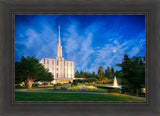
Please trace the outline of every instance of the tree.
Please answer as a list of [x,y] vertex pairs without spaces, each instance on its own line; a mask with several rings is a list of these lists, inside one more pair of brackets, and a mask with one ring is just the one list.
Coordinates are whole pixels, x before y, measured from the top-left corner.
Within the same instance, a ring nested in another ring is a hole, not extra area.
[[95,78],[96,76],[95,72],[93,70],[92,75],[92,77]]
[[78,78],[82,77],[81,76],[81,75],[78,71],[78,69],[75,73],[75,77]]
[[45,82],[51,82],[53,80],[53,76],[52,73],[50,73],[48,69],[46,69],[42,66],[40,70],[41,73],[40,74],[38,79],[37,80],[44,82],[44,86],[45,86]]
[[84,73],[81,69],[80,74],[80,78],[85,78],[84,75]]
[[88,78],[84,80],[86,81],[84,82],[92,83],[97,81],[97,79],[95,78]]
[[102,79],[101,82],[102,83],[104,84],[105,83],[108,81],[108,78],[106,77]]
[[141,90],[141,87],[142,89],[145,85],[145,65],[144,61],[142,57],[133,57],[132,62],[132,67],[130,69],[130,73],[132,78],[133,79],[129,78],[129,82],[130,88],[134,90],[135,93],[135,90],[138,97],[138,95]]
[[110,70],[108,66],[107,69],[105,71],[105,76],[110,79],[113,77],[111,70]]
[[122,70],[121,70],[123,74],[123,84],[126,85],[127,85],[128,81],[128,79],[130,76],[130,72],[129,71],[131,67],[132,63],[130,58],[129,58],[127,54],[125,54],[123,60],[121,64],[118,64],[116,65],[122,67]]
[[103,70],[103,66],[100,66],[98,70],[98,79],[101,80],[103,78],[104,74]]
[[27,81],[29,89],[30,87],[31,89],[33,81],[37,80],[41,80],[42,78],[42,77],[46,79],[47,80],[51,81],[51,76],[53,81],[53,75],[46,70],[43,66],[43,65],[39,63],[38,59],[34,58],[36,57],[31,57],[27,56],[26,59],[23,55],[22,58],[21,57],[20,62],[16,62],[15,65],[15,70],[16,82]]
[[111,69],[112,77],[114,77],[114,68],[112,66]]
[[80,75],[83,76],[83,71],[81,69]]
[[20,71],[21,67],[20,62],[15,62],[15,83],[18,84],[23,81],[25,81],[23,77],[23,76]]
[[122,79],[123,74],[121,70],[120,71],[116,71],[114,74],[116,77],[118,81],[118,83],[121,83],[122,85],[122,81],[123,77]]
[[[125,84],[125,88],[131,92],[134,92],[135,93],[136,91],[137,97],[139,93],[141,89],[141,88],[145,86],[145,62],[143,57],[134,57],[131,59],[125,54],[124,58],[122,62],[123,63],[116,65],[122,67],[122,71],[121,69],[122,75],[122,82],[124,86]],[[123,87],[122,88],[123,90]]]
[[86,72],[83,73],[84,78],[91,78],[92,75],[90,74],[92,73]]

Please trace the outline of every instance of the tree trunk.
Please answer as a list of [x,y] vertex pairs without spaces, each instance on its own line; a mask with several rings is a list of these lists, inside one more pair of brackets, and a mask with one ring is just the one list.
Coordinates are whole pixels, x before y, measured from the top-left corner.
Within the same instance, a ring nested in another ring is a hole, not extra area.
[[36,79],[28,78],[27,77],[28,84],[28,88],[31,89],[32,87],[33,81]]
[[139,94],[139,93],[138,89],[137,92],[137,98]]

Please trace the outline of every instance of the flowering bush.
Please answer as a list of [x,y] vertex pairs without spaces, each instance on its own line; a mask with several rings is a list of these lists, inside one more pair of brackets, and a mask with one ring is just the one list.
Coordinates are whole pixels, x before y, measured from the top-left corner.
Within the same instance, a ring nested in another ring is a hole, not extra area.
[[78,88],[76,87],[71,87],[70,90],[73,91],[78,91]]
[[91,86],[79,85],[80,86],[75,86],[70,88],[70,90],[75,91],[82,90],[86,91],[85,90],[93,91],[91,90],[96,90],[97,88],[93,86]]
[[94,86],[87,86],[87,90],[95,90],[98,89]]
[[71,84],[66,84],[60,85],[56,84],[53,89],[53,90],[57,90],[68,91],[66,90],[75,91],[87,91],[85,90],[89,91],[93,91],[97,89],[97,87],[93,86],[89,85],[91,86],[87,86],[83,84],[80,84],[76,86],[71,86]]
[[80,90],[86,90],[88,88],[85,86],[81,86],[77,88]]
[[55,90],[60,90],[62,88],[60,86],[56,86],[52,89]]

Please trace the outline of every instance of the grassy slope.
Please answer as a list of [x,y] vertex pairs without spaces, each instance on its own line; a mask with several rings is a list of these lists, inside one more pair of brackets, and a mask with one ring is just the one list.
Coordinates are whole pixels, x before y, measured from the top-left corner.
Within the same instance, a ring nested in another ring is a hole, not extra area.
[[144,101],[144,99],[139,99],[131,97],[125,96],[114,95],[108,94],[96,94],[80,93],[41,93],[25,92],[15,92],[15,101]]

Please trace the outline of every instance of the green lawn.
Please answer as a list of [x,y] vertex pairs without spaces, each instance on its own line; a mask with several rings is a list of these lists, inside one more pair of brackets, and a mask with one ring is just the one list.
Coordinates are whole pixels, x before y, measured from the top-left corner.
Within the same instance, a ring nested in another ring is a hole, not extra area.
[[40,88],[36,87],[31,88],[33,89],[26,88],[26,91],[53,91],[53,87],[42,87]]
[[29,92],[15,92],[15,101],[145,101],[145,99],[139,99],[134,97],[130,97],[121,95],[103,94],[98,94],[82,93],[51,93]]

